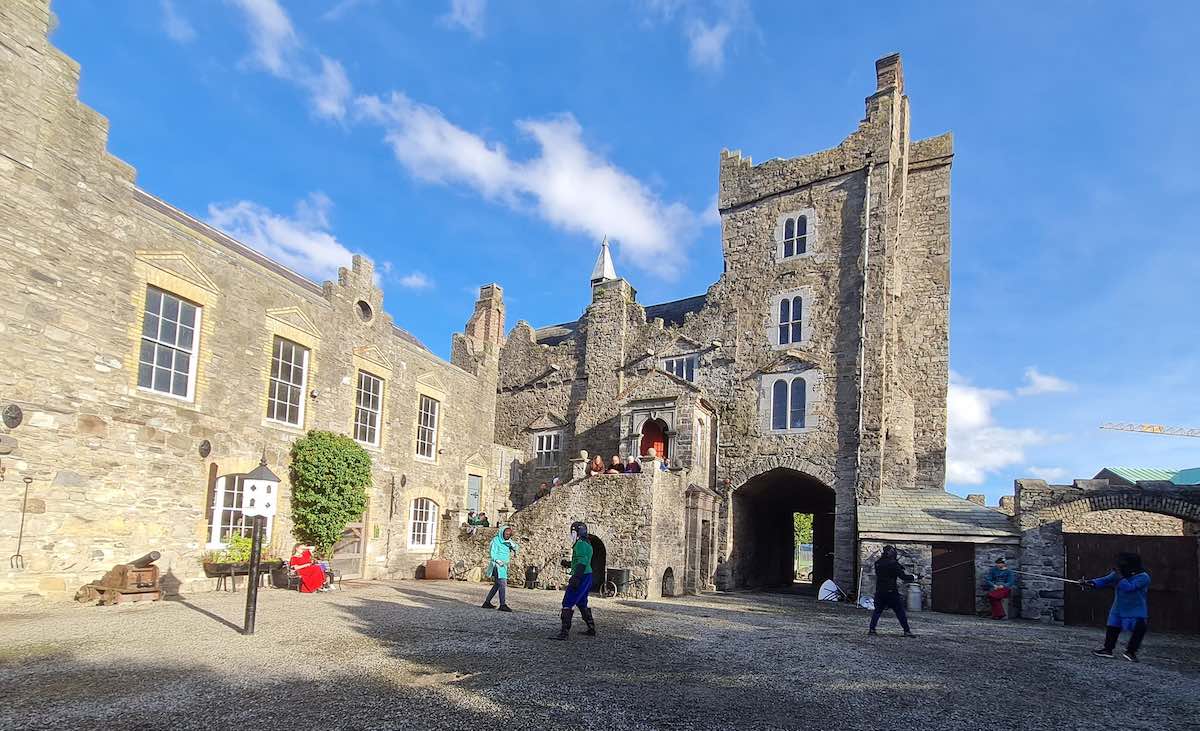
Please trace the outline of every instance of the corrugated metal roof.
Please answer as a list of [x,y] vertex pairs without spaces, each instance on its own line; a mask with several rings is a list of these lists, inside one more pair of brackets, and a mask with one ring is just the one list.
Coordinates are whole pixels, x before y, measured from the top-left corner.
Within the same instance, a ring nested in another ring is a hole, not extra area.
[[1179,470],[1171,479],[1171,482],[1176,485],[1200,485],[1200,467]]
[[995,509],[984,507],[942,490],[884,490],[879,506],[858,506],[858,523],[860,532],[988,536],[1013,536],[1018,534],[1007,515]]
[[1105,469],[1131,482],[1146,481],[1171,481],[1176,474],[1175,470],[1155,468],[1121,467],[1106,467]]

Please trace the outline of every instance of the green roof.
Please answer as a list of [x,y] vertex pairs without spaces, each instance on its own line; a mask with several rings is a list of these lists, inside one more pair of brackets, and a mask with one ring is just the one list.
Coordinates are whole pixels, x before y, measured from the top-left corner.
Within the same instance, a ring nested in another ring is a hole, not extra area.
[[1200,467],[1195,468],[1191,468],[1178,471],[1170,480],[1177,485],[1196,485],[1200,484]]
[[1105,467],[1097,476],[1106,471],[1131,482],[1148,481],[1158,481],[1171,482],[1176,485],[1195,485],[1200,484],[1200,467],[1178,470],[1154,468],[1119,467]]

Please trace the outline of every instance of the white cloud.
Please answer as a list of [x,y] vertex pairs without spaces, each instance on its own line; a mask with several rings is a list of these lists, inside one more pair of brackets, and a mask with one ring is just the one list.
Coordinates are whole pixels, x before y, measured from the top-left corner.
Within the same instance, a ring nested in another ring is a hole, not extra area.
[[356,7],[366,2],[373,2],[373,0],[339,0],[328,10],[321,16],[323,20],[330,21],[338,20],[343,16]]
[[1024,462],[1024,450],[1028,447],[1046,442],[1049,438],[1039,430],[1003,427],[995,424],[992,409],[996,403],[1011,398],[1010,394],[1002,390],[973,387],[956,374],[952,373],[948,397],[947,483],[973,485],[983,483],[989,474],[1015,464]]
[[178,43],[188,43],[196,38],[196,33],[193,27],[187,19],[179,13],[174,4],[173,0],[161,0],[161,6],[163,14],[163,28],[169,38]]
[[733,28],[730,22],[720,21],[710,25],[703,21],[697,19],[688,23],[685,33],[689,44],[689,60],[693,66],[717,72],[723,68],[725,55],[725,45]]
[[477,38],[483,36],[484,30],[484,19],[486,11],[487,0],[451,0],[449,12],[440,18],[441,22],[449,27],[461,28]]
[[385,138],[399,162],[415,177],[431,182],[468,185],[485,197],[522,210],[530,208],[545,220],[565,230],[600,238],[606,234],[632,262],[668,278],[676,272],[661,267],[661,255],[677,251],[694,233],[698,219],[684,204],[664,202],[641,182],[587,148],[578,122],[570,114],[539,120],[520,120],[515,125],[539,145],[539,154],[523,161],[511,159],[503,145],[492,143],[451,123],[435,108],[414,102],[400,92],[387,98],[361,97],[356,102],[361,115],[385,126]]
[[1055,376],[1039,372],[1036,367],[1030,366],[1025,371],[1025,385],[1017,389],[1017,393],[1022,396],[1054,393],[1069,392],[1075,390],[1075,385]]
[[249,201],[240,201],[228,204],[209,204],[207,222],[272,259],[300,273],[318,280],[335,279],[338,267],[350,267],[353,253],[330,233],[329,214],[333,203],[324,193],[316,192],[297,203],[294,215],[290,217],[275,213],[263,206]]
[[229,0],[245,14],[253,46],[252,58],[255,64],[278,78],[297,84],[308,91],[314,110],[319,116],[339,120],[344,118],[347,104],[352,94],[352,87],[340,63],[324,56],[305,49],[287,14],[276,0]]
[[402,287],[417,290],[427,289],[433,287],[433,281],[423,273],[419,271],[415,271],[399,277],[398,282]]
[[1059,467],[1041,467],[1031,466],[1027,468],[1027,472],[1035,477],[1052,483],[1064,480],[1069,478],[1070,474],[1067,469]]
[[706,226],[721,225],[721,216],[719,208],[719,193],[714,193],[712,198],[702,214],[701,221],[702,225]]

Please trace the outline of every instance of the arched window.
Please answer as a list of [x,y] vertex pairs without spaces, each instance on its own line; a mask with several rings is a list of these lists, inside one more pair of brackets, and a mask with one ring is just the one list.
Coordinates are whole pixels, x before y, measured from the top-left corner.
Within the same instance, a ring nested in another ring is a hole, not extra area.
[[438,505],[432,500],[428,498],[418,498],[412,502],[410,513],[410,528],[409,549],[434,549],[436,540],[438,519]]
[[801,377],[795,377],[791,383],[790,415],[789,422],[789,428],[793,429],[804,428],[805,424],[806,390],[806,381]]
[[779,308],[778,335],[778,345],[801,342],[803,336],[802,327],[803,301],[799,295],[791,298],[785,298],[780,301]]
[[807,383],[803,377],[779,378],[772,384],[771,405],[771,430],[776,431],[785,431],[795,429],[802,429],[806,427]]
[[806,253],[808,224],[807,216],[801,215],[794,218],[790,217],[786,219],[784,227],[783,248],[783,259]]
[[788,396],[788,386],[786,380],[778,380],[773,384],[772,399],[772,416],[771,425],[773,430],[785,430],[787,426]]

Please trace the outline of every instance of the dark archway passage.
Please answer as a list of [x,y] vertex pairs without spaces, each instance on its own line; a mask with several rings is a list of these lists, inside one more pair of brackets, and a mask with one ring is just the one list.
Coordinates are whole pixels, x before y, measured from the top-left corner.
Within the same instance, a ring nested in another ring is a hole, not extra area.
[[833,575],[834,557],[834,517],[836,498],[834,490],[808,475],[785,468],[777,468],[753,478],[735,491],[732,501],[734,538],[733,542],[734,572],[734,585],[743,588],[761,588],[791,586],[794,578],[795,539],[793,513],[813,513],[813,584],[818,585]]
[[592,560],[591,564],[593,572],[592,583],[589,593],[599,593],[606,579],[606,566],[607,562],[606,553],[606,547],[603,541],[594,534],[589,533],[587,539],[592,546],[593,550]]

